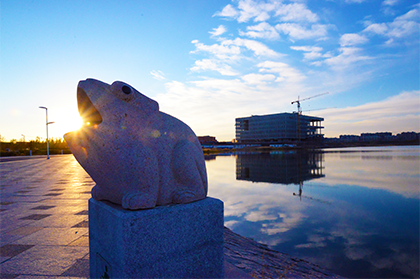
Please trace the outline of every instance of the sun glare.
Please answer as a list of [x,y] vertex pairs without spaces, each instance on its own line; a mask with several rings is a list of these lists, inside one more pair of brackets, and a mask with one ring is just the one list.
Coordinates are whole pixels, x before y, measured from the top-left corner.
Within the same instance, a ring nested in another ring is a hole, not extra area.
[[[83,123],[83,121],[81,117],[79,116],[75,116],[77,117],[68,118],[60,120],[60,126],[67,132],[78,130],[82,127]],[[58,125],[58,122],[57,123]]]

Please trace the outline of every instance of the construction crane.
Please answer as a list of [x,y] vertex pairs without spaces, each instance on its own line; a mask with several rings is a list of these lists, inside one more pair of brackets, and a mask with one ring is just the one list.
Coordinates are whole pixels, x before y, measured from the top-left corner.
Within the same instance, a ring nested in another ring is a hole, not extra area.
[[300,118],[301,113],[302,115],[301,105],[300,107],[300,102],[304,101],[317,97],[324,95],[329,94],[329,92],[325,92],[323,93],[309,97],[302,99],[299,98],[299,96],[298,96],[298,100],[292,101],[291,104],[297,103],[298,113],[297,117],[298,123],[297,122],[298,130],[298,138],[299,144],[301,141],[301,135]]
[[293,192],[293,196],[299,196],[301,201],[302,199],[302,197],[310,200],[331,205],[332,203],[326,200],[324,200],[316,198],[310,197],[311,196],[302,195],[302,188],[300,185],[299,192],[298,194],[294,193]]
[[298,98],[298,100],[292,101],[291,104],[297,103],[298,113],[298,114],[302,114],[301,105],[300,107],[300,102],[304,101],[317,97],[324,95],[329,94],[329,92],[325,92],[323,93],[309,97],[303,99],[299,99],[299,95]]

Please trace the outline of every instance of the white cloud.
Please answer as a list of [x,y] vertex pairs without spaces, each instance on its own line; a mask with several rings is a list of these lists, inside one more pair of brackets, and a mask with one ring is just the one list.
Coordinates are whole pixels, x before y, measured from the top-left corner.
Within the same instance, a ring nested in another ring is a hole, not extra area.
[[382,2],[382,5],[391,6],[393,6],[397,4],[398,2],[398,0],[386,0]]
[[338,109],[329,109],[319,113],[325,118],[325,132],[332,136],[337,136],[341,134],[345,125],[346,134],[358,134],[366,132],[388,131],[395,134],[404,131],[420,131],[420,91],[411,91],[409,92],[404,92],[381,101],[369,103],[363,105]]
[[253,86],[249,86],[240,79],[206,79],[195,81],[187,84],[175,81],[165,84],[167,90],[156,97],[162,111],[175,116],[189,125],[197,135],[215,135],[221,141],[230,140],[234,138],[234,130],[233,125],[235,118],[243,114],[250,114],[254,112],[264,112],[264,104],[258,104],[258,100],[266,94],[258,91]]
[[238,7],[240,10],[240,14],[238,18],[238,22],[246,22],[252,18],[254,18],[254,21],[265,21],[269,19],[270,17],[269,12],[273,11],[276,7],[276,3],[274,2],[269,2],[269,3],[250,0],[240,0],[238,3]]
[[388,28],[387,24],[383,23],[377,24],[378,23],[375,23],[371,24],[364,29],[364,32],[370,32],[382,35],[386,34],[387,30],[388,32]]
[[321,58],[329,57],[332,55],[328,54],[322,54],[321,51],[324,50],[320,47],[312,46],[291,46],[290,48],[297,51],[303,51],[304,53],[304,59],[307,60],[315,60]]
[[213,30],[209,32],[211,35],[211,37],[214,37],[219,36],[226,32],[227,30],[224,25],[220,25],[216,28],[213,28]]
[[418,22],[405,20],[396,20],[390,24],[389,27],[390,27],[389,31],[387,35],[390,37],[395,38],[401,38],[406,37],[412,34],[416,34],[418,35],[420,29],[420,25]]
[[384,23],[368,23],[368,26],[362,31],[364,32],[372,34],[382,35],[389,38],[387,42],[392,43],[396,39],[409,37],[411,35],[416,34],[418,39],[420,27],[419,18],[420,20],[420,11],[418,7],[416,7],[405,14],[395,18],[392,22]]
[[218,16],[223,17],[234,18],[238,15],[238,11],[230,4],[228,4],[228,5],[224,7],[222,11],[218,12],[217,12],[212,16]]
[[291,48],[291,49],[299,51],[310,52],[321,52],[323,49],[321,47],[309,46],[293,46],[289,48]]
[[281,62],[270,61],[267,61],[260,63],[256,66],[260,67],[260,72],[272,73],[276,73],[280,76],[275,80],[278,82],[283,82],[283,81],[296,83],[301,81],[305,79],[304,75],[300,73],[300,71],[292,67],[285,63]]
[[340,54],[336,56],[331,57],[324,60],[324,63],[333,67],[336,69],[343,69],[352,65],[356,62],[363,61],[371,60],[373,58],[362,54],[362,49],[354,47],[342,47],[339,49],[340,53]]
[[365,36],[353,33],[349,33],[341,36],[340,41],[340,45],[343,46],[352,46],[366,43],[369,41]]
[[355,3],[359,4],[364,2],[367,0],[345,0],[345,2],[351,4]]
[[150,73],[155,79],[160,80],[165,80],[164,73],[161,71],[152,70]]
[[305,4],[299,3],[293,3],[291,4],[281,5],[276,11],[276,16],[279,16],[281,21],[286,22],[311,22],[311,23],[319,21],[319,17],[308,9]]
[[419,20],[420,18],[420,13],[419,8],[416,8],[411,10],[405,14],[394,19],[396,20],[393,21],[400,21],[415,20]]
[[245,49],[253,51],[256,56],[279,57],[280,55],[263,44],[263,43],[253,40],[238,38],[232,40],[221,40],[220,44],[206,45],[201,43],[197,40],[193,40],[192,43],[196,45],[196,50],[190,52],[192,53],[196,53],[200,51],[207,52],[215,56],[219,59],[223,59],[238,60],[241,53],[241,47],[244,47]]
[[276,79],[276,76],[271,74],[265,74],[267,75],[259,74],[252,73],[250,74],[244,75],[242,78],[246,83],[256,85],[265,85],[267,81],[268,82],[273,81]]
[[326,25],[319,24],[315,24],[311,26],[311,29],[307,29],[303,26],[301,24],[293,23],[281,23],[283,24],[278,24],[274,27],[279,31],[284,33],[288,35],[293,39],[299,40],[300,39],[310,39],[315,38],[319,40],[324,40],[327,34],[327,30],[328,26]]
[[236,60],[238,59],[241,52],[240,47],[237,45],[233,44],[231,40],[227,41],[223,41],[219,44],[207,45],[201,43],[197,40],[193,40],[192,43],[195,44],[196,50],[190,52],[192,53],[196,53],[202,51],[202,52],[206,52],[220,59],[227,60],[225,59]]
[[207,59],[202,59],[204,60],[199,60],[195,61],[195,66],[194,66],[190,69],[191,71],[210,70],[219,72],[221,75],[230,76],[234,76],[239,74],[236,71],[232,70],[231,66],[225,64],[219,65],[215,60]]
[[254,40],[245,39],[239,38],[234,39],[236,40],[231,41],[229,40],[225,42],[232,42],[232,44],[234,44],[238,46],[243,46],[248,49],[254,52],[255,55],[260,56],[276,57],[280,56],[279,54],[272,50],[262,43]]
[[264,2],[260,1],[246,0],[239,0],[238,3],[237,8],[234,8],[230,3],[222,9],[222,11],[214,13],[214,16],[218,16],[235,19],[241,23],[249,21],[250,19],[254,19],[255,22],[264,21],[270,19],[270,13],[278,7],[278,3],[274,1]]
[[253,38],[259,38],[272,40],[276,40],[280,38],[280,37],[277,31],[274,27],[269,24],[265,22],[263,22],[259,24],[254,26],[248,26],[247,28],[247,32],[244,32],[240,31],[239,35],[243,36],[247,36]]
[[235,19],[240,23],[247,22],[252,19],[256,22],[266,21],[270,19],[272,14],[280,19],[280,21],[287,22],[306,22],[313,23],[319,21],[319,16],[309,10],[305,4],[301,3],[282,4],[281,1],[265,1],[243,0],[239,0],[236,8],[229,4],[223,8],[223,10],[214,14],[214,16],[218,16]]

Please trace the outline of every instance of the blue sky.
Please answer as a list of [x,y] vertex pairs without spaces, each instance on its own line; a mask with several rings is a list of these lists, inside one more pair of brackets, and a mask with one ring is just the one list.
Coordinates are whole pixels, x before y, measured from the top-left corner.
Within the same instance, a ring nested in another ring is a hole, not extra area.
[[38,1],[0,0],[0,95],[2,107],[0,114],[0,133],[6,140],[26,138],[45,137],[45,111],[37,107],[44,106],[49,107],[49,121],[56,122],[49,127],[50,137],[60,137],[65,133],[75,129],[79,123],[76,98],[76,88],[79,80],[95,78],[108,83],[118,80],[128,83],[144,94],[159,102],[161,110],[184,121],[199,135],[214,135],[219,140],[230,140],[235,137],[234,124],[235,118],[253,115],[296,111],[296,104],[291,105],[292,101],[326,92],[328,94],[301,102],[303,113],[324,117],[325,137],[336,137],[342,134],[359,134],[365,132],[389,131],[395,134],[404,131],[420,131],[420,117],[419,54],[420,6],[417,1],[388,0],[274,1],[233,0],[217,1]]

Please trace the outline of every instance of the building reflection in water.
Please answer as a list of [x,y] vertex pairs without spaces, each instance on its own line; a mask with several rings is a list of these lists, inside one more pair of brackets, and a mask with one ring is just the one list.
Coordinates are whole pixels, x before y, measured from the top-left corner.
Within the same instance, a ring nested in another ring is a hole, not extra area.
[[302,198],[303,182],[314,179],[325,177],[323,173],[323,168],[324,154],[315,152],[286,152],[274,151],[269,153],[243,153],[237,154],[236,163],[236,179],[255,182],[260,182],[286,184],[294,184],[299,185],[299,192],[293,194]]

